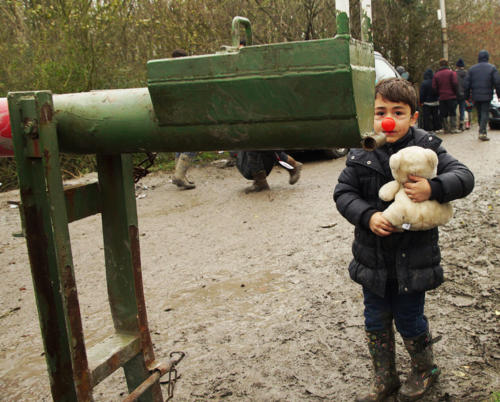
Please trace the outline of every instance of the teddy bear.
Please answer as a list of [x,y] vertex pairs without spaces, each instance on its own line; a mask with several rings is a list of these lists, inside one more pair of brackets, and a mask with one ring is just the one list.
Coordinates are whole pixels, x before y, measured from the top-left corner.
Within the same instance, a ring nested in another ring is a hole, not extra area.
[[450,220],[453,214],[453,209],[450,203],[440,203],[435,200],[429,200],[421,202],[413,202],[404,191],[404,183],[408,181],[408,176],[413,175],[429,179],[435,177],[437,173],[438,158],[436,153],[432,149],[427,149],[417,146],[411,146],[402,149],[390,157],[389,163],[394,180],[387,183],[380,188],[379,193],[379,197],[385,201],[395,200],[388,208],[383,211],[382,215],[396,227],[400,229],[415,231],[426,230],[445,224]]

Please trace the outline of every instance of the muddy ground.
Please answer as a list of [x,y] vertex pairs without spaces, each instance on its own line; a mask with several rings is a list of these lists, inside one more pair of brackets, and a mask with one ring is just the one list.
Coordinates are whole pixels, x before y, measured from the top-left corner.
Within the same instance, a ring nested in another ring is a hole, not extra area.
[[[175,401],[229,400],[260,401],[349,401],[369,383],[370,365],[364,339],[361,288],[350,280],[346,268],[351,256],[352,227],[336,212],[331,193],[346,160],[313,159],[305,161],[302,179],[294,186],[288,185],[286,170],[275,168],[269,178],[271,192],[246,195],[243,190],[249,184],[234,167],[198,166],[190,171],[198,187],[191,191],[177,191],[167,173],[152,174],[141,181],[137,191],[143,275],[149,322],[157,358],[166,362],[171,351],[185,351],[186,357],[178,367],[181,377],[175,389]],[[491,142],[477,142],[477,128],[460,134],[443,136],[445,147],[474,171],[478,183],[470,197],[454,202],[455,215],[452,221],[441,229],[441,242],[446,282],[436,290],[428,293],[426,309],[434,334],[444,336],[435,346],[436,361],[443,370],[439,382],[425,401],[483,401],[500,389],[500,249],[499,222],[500,200],[500,131],[491,131]],[[0,194],[0,401],[51,401],[25,240],[12,235],[21,231],[18,210],[10,207],[6,201],[19,199],[16,191]],[[69,225],[86,342],[89,347],[105,339],[112,331],[105,281],[100,217],[95,216]],[[121,369],[94,389],[95,401],[118,401],[127,393]],[[398,335],[397,366],[403,378],[408,370],[408,359]]]

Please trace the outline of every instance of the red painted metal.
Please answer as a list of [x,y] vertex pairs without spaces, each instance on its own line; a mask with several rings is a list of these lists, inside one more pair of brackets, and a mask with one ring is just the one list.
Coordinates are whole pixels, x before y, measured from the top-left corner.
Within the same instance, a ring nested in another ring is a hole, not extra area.
[[10,157],[14,155],[13,150],[13,146],[11,130],[7,98],[0,98],[0,157]]

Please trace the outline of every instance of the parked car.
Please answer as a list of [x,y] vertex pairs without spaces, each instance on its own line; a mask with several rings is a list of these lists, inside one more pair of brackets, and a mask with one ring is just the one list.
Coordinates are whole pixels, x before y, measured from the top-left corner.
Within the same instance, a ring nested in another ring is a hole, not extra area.
[[[400,77],[400,75],[392,65],[378,52],[374,52],[375,60],[375,68],[376,78],[375,83],[383,79],[395,77]],[[335,148],[331,149],[323,150],[325,156],[330,159],[337,158],[344,156],[349,152],[349,148]]]
[[494,94],[493,98],[490,104],[489,113],[489,125],[491,129],[500,129],[500,102],[498,97],[497,94]]

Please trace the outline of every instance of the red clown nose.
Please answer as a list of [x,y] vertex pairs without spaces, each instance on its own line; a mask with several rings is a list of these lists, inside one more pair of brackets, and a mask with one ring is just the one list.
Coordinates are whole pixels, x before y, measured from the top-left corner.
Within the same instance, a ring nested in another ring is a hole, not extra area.
[[389,117],[385,117],[387,118],[384,118],[381,124],[384,131],[390,131],[394,130],[396,124],[393,118]]

